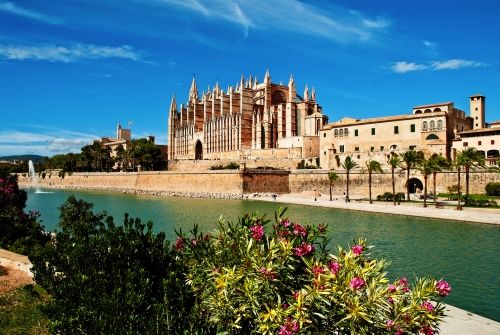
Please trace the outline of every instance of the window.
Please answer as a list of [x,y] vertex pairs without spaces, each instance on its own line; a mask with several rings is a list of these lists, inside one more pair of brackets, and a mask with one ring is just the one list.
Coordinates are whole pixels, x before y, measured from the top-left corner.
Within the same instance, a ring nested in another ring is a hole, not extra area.
[[374,147],[371,147],[370,150],[371,151],[373,152],[374,151]]
[[475,111],[478,111],[478,107],[477,108],[476,106]]
[[425,132],[428,128],[428,122],[427,121],[423,121],[423,129]]
[[438,120],[437,124],[438,130],[442,130],[443,126],[443,122],[442,120]]
[[481,146],[482,142],[483,141],[478,141],[478,146]]
[[435,121],[433,120],[431,121],[430,122],[430,129],[433,130],[435,129]]
[[324,137],[326,137],[326,131],[324,134]]
[[344,151],[344,145],[340,145],[340,152],[343,153]]
[[398,126],[394,126],[394,134],[399,134],[399,127]]
[[310,147],[310,152],[312,152],[312,147]]
[[371,134],[374,135],[375,135],[375,128],[372,128],[371,130]]
[[476,127],[478,127],[478,123],[476,123]]
[[334,137],[338,137],[338,131],[336,128],[334,131]]
[[343,137],[343,129],[340,129],[339,132],[339,136],[342,137]]
[[344,135],[347,136],[348,136],[348,128],[345,128],[344,131]]
[[[475,120],[478,120],[478,117],[476,115]],[[476,109],[477,111],[477,108]]]
[[355,133],[356,138],[358,135],[358,130],[356,128]]
[[468,142],[464,142],[463,145],[464,147],[468,147]]
[[326,155],[326,151],[324,151],[324,155]]
[[411,150],[414,150],[416,147],[416,145],[411,145],[413,146],[409,146],[410,151]]
[[355,147],[355,151],[359,152],[359,147]]
[[380,146],[380,151],[383,151],[384,150],[384,146]]
[[491,140],[491,144],[494,145],[495,144],[495,140]]
[[415,132],[415,124],[411,124],[411,132]]

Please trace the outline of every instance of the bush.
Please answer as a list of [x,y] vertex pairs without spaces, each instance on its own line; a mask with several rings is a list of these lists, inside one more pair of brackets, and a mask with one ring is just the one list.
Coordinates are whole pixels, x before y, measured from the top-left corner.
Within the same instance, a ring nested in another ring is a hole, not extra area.
[[34,253],[46,242],[50,240],[50,237],[44,233],[43,228],[37,221],[40,215],[37,211],[24,212],[24,208],[26,207],[27,195],[26,191],[19,189],[17,175],[11,175],[0,178],[0,248],[26,255]]
[[95,214],[91,211],[93,205],[82,200],[76,200],[74,196],[70,196],[64,205],[59,207],[61,220],[58,227],[63,230],[55,235],[55,244],[47,243],[40,255],[29,257],[33,265],[34,280],[52,296],[46,310],[50,318],[49,330],[53,334],[182,334],[185,329],[189,329],[190,308],[193,303],[192,296],[187,292],[182,273],[186,271],[184,261],[176,258],[176,254],[170,248],[164,233],[154,234],[152,221],[144,224],[138,219],[130,219],[126,214],[123,225],[115,226],[112,217],[103,212]]
[[61,170],[58,172],[58,176],[63,179],[64,179],[66,172],[63,170]]
[[232,162],[225,166],[221,165],[210,166],[210,170],[216,170],[231,169],[229,170],[239,169],[240,167],[240,165],[236,163]]
[[486,194],[490,196],[500,196],[500,183],[498,182],[489,182],[485,187]]
[[326,226],[313,226],[294,223],[284,217],[285,209],[276,213],[274,226],[263,216],[245,214],[237,223],[220,221],[218,230],[210,234],[200,233],[196,224],[189,237],[179,232],[179,238],[174,245],[187,264],[187,282],[196,296],[196,308],[201,311],[200,315],[208,324],[207,329],[220,333],[237,335],[242,334],[388,334],[400,333],[409,334],[431,333],[436,329],[444,314],[444,306],[439,300],[451,291],[446,282],[429,279],[417,279],[413,285],[409,285],[405,277],[390,284],[386,277],[387,260],[373,260],[369,255],[370,247],[363,238],[347,249],[340,248],[333,254],[329,254],[327,248]]

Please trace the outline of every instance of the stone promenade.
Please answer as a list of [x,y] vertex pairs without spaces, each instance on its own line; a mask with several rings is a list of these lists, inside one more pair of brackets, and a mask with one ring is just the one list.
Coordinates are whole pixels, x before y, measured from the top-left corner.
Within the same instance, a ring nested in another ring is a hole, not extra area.
[[[347,204],[341,195],[334,195],[333,198],[338,200],[329,201],[329,195],[316,196],[315,198],[312,191],[312,195],[306,196],[295,194],[279,195],[276,200],[272,198],[261,198],[258,200],[267,201],[275,201],[285,203],[355,210],[412,216],[473,222],[488,224],[500,224],[500,210],[465,208],[462,210],[456,210],[456,202],[451,202],[444,201],[445,205],[444,208],[436,208],[433,202],[428,203],[428,207],[424,208],[422,203],[404,203],[394,206],[392,202],[384,203],[376,202],[369,204],[368,200],[356,201],[364,198],[360,196],[350,196],[351,201]],[[447,304],[448,317],[445,318],[445,322],[441,324],[441,335],[474,335],[476,334],[487,335],[500,335],[500,323],[466,311]]]

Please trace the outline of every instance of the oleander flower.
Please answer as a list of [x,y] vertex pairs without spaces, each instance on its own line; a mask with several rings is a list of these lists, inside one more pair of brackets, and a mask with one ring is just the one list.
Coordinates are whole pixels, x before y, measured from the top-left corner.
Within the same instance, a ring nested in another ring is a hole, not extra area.
[[365,281],[362,278],[356,277],[350,282],[349,286],[353,289],[358,290],[363,289],[365,285]]
[[334,275],[337,274],[340,268],[339,264],[336,262],[331,262],[327,264],[328,268]]
[[446,296],[451,292],[451,288],[447,282],[445,281],[438,281],[435,286],[441,297],[445,297]]
[[355,256],[358,256],[362,254],[363,250],[363,246],[357,245],[355,245],[350,248],[352,249]]
[[434,309],[433,305],[431,303],[426,301],[427,302],[423,302],[420,306],[421,309],[424,309],[429,311],[433,311]]
[[264,234],[263,226],[261,225],[252,225],[254,226],[250,227],[250,231],[253,233],[252,237],[257,240],[260,240]]

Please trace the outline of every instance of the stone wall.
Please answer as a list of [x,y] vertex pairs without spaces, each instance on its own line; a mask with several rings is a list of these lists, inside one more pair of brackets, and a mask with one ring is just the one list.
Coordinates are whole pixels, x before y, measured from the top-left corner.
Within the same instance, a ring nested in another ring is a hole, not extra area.
[[250,193],[267,193],[286,194],[290,193],[289,182],[289,171],[268,171],[264,170],[262,171],[256,170],[258,171],[253,170],[243,174],[243,189],[245,194]]
[[[240,165],[244,162],[247,168],[254,169],[263,166],[268,166],[288,170],[296,169],[302,159],[298,158],[282,159],[277,158],[273,159],[268,158],[264,160],[258,159],[246,159],[243,161],[235,159],[206,160],[187,160],[169,161],[169,171],[209,171],[210,167],[217,165],[221,165],[225,166],[231,163],[236,163]],[[310,164],[315,164],[315,159],[314,161]]]

